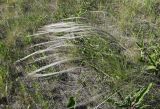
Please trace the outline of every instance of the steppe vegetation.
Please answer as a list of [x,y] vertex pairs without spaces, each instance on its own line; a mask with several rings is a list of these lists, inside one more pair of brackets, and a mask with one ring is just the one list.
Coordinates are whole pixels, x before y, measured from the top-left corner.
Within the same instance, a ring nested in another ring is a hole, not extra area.
[[9,109],[68,109],[66,108],[75,109],[129,109],[160,109],[160,38],[160,0],[1,0],[0,3],[0,108]]

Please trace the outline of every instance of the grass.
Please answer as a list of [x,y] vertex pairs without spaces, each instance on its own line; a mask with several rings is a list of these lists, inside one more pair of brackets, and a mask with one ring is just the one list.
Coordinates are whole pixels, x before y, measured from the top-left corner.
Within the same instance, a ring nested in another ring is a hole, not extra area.
[[[36,43],[38,40],[27,37],[28,36],[35,33],[43,25],[61,21],[63,19],[70,17],[82,17],[88,19],[83,21],[87,25],[92,25],[102,27],[104,31],[108,31],[109,27],[105,27],[103,23],[110,25],[113,29],[118,31],[117,34],[111,33],[113,37],[108,34],[92,34],[85,38],[73,41],[72,43],[83,46],[75,51],[69,51],[71,53],[82,57],[81,65],[86,66],[95,70],[97,74],[109,77],[112,81],[106,80],[113,92],[117,90],[121,90],[120,94],[124,97],[130,94],[130,92],[134,91],[147,85],[152,81],[154,85],[149,94],[146,95],[143,102],[150,105],[155,109],[159,109],[160,107],[158,103],[159,99],[159,80],[160,62],[159,51],[160,47],[159,43],[160,23],[160,4],[159,0],[121,0],[82,0],[78,1],[72,0],[64,1],[66,0],[56,0],[58,1],[50,0],[11,0],[5,1],[5,0],[0,2],[1,9],[0,7],[0,60],[1,65],[0,68],[0,98],[7,96],[8,97],[12,90],[11,86],[15,83],[15,79],[17,78],[21,85],[17,86],[14,90],[18,89],[18,94],[21,99],[25,97],[26,93],[28,98],[24,100],[23,104],[24,104],[30,108],[34,108],[34,102],[41,104],[47,109],[48,101],[45,101],[45,97],[43,96],[42,92],[38,91],[40,84],[36,81],[32,88],[37,89],[33,95],[27,91],[27,86],[24,85],[24,81],[20,81],[19,77],[14,78],[10,76],[15,74],[14,62],[20,58],[26,55],[25,48],[31,44]],[[37,69],[37,64],[30,67],[26,67],[27,71],[34,71],[31,69]],[[120,99],[118,93],[114,98]],[[76,23],[81,21],[76,19]],[[110,18],[109,22],[106,21]]]

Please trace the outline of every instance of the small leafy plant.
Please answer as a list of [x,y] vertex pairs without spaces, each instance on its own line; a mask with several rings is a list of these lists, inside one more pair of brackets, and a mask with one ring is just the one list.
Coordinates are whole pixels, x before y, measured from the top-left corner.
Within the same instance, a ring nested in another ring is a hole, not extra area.
[[126,109],[144,109],[149,105],[145,105],[141,102],[144,100],[144,96],[148,93],[151,88],[153,84],[151,83],[146,87],[141,89],[136,92],[129,95],[123,100],[121,101],[116,101],[113,99],[109,99],[106,101],[112,104],[119,108]]
[[75,109],[76,102],[74,97],[70,97],[68,102],[67,107],[69,109]]
[[142,44],[138,44],[137,42],[137,44],[141,50],[141,61],[145,62],[147,64],[146,69],[148,72],[152,72],[156,74],[157,76],[159,69],[160,71],[160,57],[159,53],[160,49],[159,45],[155,46],[152,45],[148,48],[147,49],[145,48],[143,42]]

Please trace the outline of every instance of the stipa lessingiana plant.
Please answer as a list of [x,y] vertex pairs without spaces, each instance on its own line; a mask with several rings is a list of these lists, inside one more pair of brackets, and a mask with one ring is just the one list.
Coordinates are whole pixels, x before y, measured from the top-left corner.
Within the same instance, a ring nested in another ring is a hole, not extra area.
[[[55,24],[48,25],[43,27],[39,33],[33,35],[28,37],[37,37],[37,40],[39,37],[43,37],[46,35],[48,36],[44,38],[49,38],[49,41],[44,42],[32,45],[32,46],[28,48],[33,50],[35,49],[37,50],[32,53],[17,61],[17,63],[24,61],[26,61],[32,58],[35,58],[31,61],[33,62],[28,62],[32,64],[42,61],[44,61],[50,59],[50,61],[51,63],[38,69],[29,73],[28,72],[28,76],[41,77],[45,76],[49,76],[60,73],[68,72],[74,70],[81,67],[76,67],[68,69],[68,70],[66,69],[63,71],[53,73],[45,74],[38,74],[38,73],[47,69],[51,67],[72,61],[80,60],[80,57],[71,57],[71,54],[65,54],[69,49],[74,50],[76,47],[77,46],[69,42],[72,40],[85,37],[85,36],[87,33],[86,29],[87,30],[88,30],[92,29],[88,26],[85,26],[81,24],[77,24],[73,22],[69,22],[65,23],[64,22]],[[35,57],[39,55],[41,56],[38,58]],[[43,48],[44,49],[39,49],[39,48]],[[68,56],[70,57],[67,57]]]
[[[26,56],[16,61],[17,65],[22,67],[26,73],[26,74],[25,78],[29,79],[30,78],[46,80],[44,84],[48,83],[48,87],[52,86],[54,89],[48,89],[52,91],[52,90],[56,90],[56,94],[58,90],[64,93],[65,94],[58,95],[65,101],[59,102],[55,105],[55,108],[62,108],[66,107],[66,104],[63,102],[67,102],[67,98],[71,96],[75,96],[78,98],[77,101],[76,106],[88,104],[91,102],[95,101],[95,98],[99,98],[96,96],[103,95],[99,93],[99,92],[95,90],[91,91],[90,88],[95,88],[94,84],[88,85],[84,85],[86,81],[87,81],[91,82],[93,78],[95,78],[96,80],[96,77],[91,77],[89,75],[93,76],[96,75],[94,70],[90,68],[85,65],[83,65],[83,58],[79,52],[77,52],[78,48],[84,47],[80,44],[76,44],[75,42],[80,42],[80,40],[86,37],[91,37],[93,36],[89,34],[93,34],[99,31],[90,26],[87,26],[81,23],[70,22],[68,21],[65,21],[61,22],[48,25],[45,26],[40,29],[38,33],[30,36],[27,36],[31,45],[27,48],[26,49]],[[53,82],[49,84],[48,82],[48,78],[55,78],[53,77],[57,78],[57,83],[56,87],[54,82]],[[55,101],[53,100],[49,102],[54,102],[59,100],[57,98]],[[100,84],[97,79],[96,84]],[[64,81],[64,83],[59,83],[59,81]],[[61,86],[57,89],[58,84]],[[70,18],[71,20],[75,18]],[[59,103],[61,107],[58,106]],[[102,34],[101,31],[100,34]],[[80,94],[81,96],[78,95]],[[88,96],[87,98],[85,97]]]
[[[124,52],[128,49],[122,45],[120,42],[118,42],[117,38],[107,32],[95,27],[89,26],[81,23],[66,21],[68,20],[72,20],[75,18],[69,18],[62,22],[47,25],[41,28],[38,33],[26,37],[29,37],[29,41],[32,45],[25,50],[28,55],[16,61],[16,63],[22,67],[26,73],[26,78],[31,78],[43,80],[50,78],[56,77],[56,80],[59,81],[57,77],[61,77],[64,83],[59,83],[61,90],[60,97],[64,99],[56,104],[61,104],[62,107],[66,107],[66,103],[71,95],[72,96],[76,97],[76,106],[87,105],[91,105],[89,104],[96,101],[95,105],[90,106],[94,108],[98,103],[97,99],[103,100],[105,94],[111,91],[113,87],[117,85],[125,79],[126,79],[129,74],[127,72],[131,69],[131,65],[127,65],[127,61],[125,61],[125,57],[122,52]],[[72,86],[64,85],[65,82]],[[103,84],[106,84],[105,88]],[[67,88],[63,88],[67,86]]]
[[[38,33],[26,37],[30,40],[31,46],[26,49],[26,53],[28,55],[16,61],[17,65],[19,65],[23,68],[26,73],[26,78],[36,78],[45,79],[51,78],[54,76],[56,77],[60,75],[67,75],[70,77],[60,77],[65,79],[70,78],[74,82],[68,84],[74,84],[69,88],[65,89],[64,94],[60,96],[66,98],[72,96],[76,96],[77,100],[76,106],[88,104],[94,101],[98,98],[98,99],[103,98],[103,94],[99,93],[102,88],[96,89],[94,84],[90,84],[93,78],[95,78],[95,83],[100,85],[97,87],[103,87],[103,85],[101,86],[99,81],[101,81],[100,78],[97,78],[98,74],[96,74],[95,66],[86,63],[87,59],[90,60],[92,57],[95,61],[95,55],[102,59],[104,54],[107,56],[112,55],[107,48],[109,46],[105,46],[105,42],[108,40],[114,40],[114,37],[106,32],[90,26],[80,23],[66,21],[64,22],[56,23],[45,26],[40,29]],[[88,45],[91,50],[83,54],[85,47],[82,41],[88,39],[89,40],[93,38],[93,41]],[[103,48],[103,52],[97,50],[100,43]],[[105,78],[109,78],[106,80],[111,81],[113,79],[110,74]],[[108,42],[113,44],[117,40]],[[93,46],[98,47],[92,50]],[[96,90],[90,90],[91,87]],[[82,96],[77,97],[79,93]],[[97,42],[99,41],[103,41],[103,43]],[[60,85],[63,87],[66,87],[64,85]],[[94,40],[95,37],[97,37],[95,41]],[[91,57],[91,51],[93,55]],[[85,54],[87,56],[81,56]],[[85,81],[89,81],[86,84]],[[59,104],[64,104],[63,102]],[[87,98],[84,96],[88,96]],[[107,91],[107,86],[106,89]]]
[[[93,43],[97,43],[98,40],[99,41],[103,41],[103,44],[105,44],[105,42],[107,46],[107,38],[112,37],[109,39],[113,40],[115,38],[110,35],[109,34],[99,30],[90,26],[87,26],[83,24],[80,24],[72,22],[61,22],[59,23],[47,25],[40,29],[40,31],[38,33],[31,36],[26,36],[34,39],[32,40],[42,40],[40,38],[45,39],[46,37],[47,41],[42,41],[42,42],[31,45],[28,49],[28,51],[33,51],[33,52],[23,58],[20,59],[15,62],[17,63],[24,62],[30,65],[32,64],[36,64],[39,62],[45,61],[49,59],[48,64],[46,62],[46,65],[39,68],[27,74],[29,76],[35,77],[39,77],[50,76],[55,74],[67,72],[81,68],[80,66],[75,67],[68,69],[64,69],[66,70],[59,72],[51,73],[43,74],[45,73],[39,74],[39,73],[51,67],[65,63],[75,61],[82,60],[83,56],[81,57],[80,55],[83,55],[81,53],[79,54],[77,52],[77,57],[73,56],[74,55],[75,55],[74,51],[76,52],[76,49],[80,50],[84,48],[85,50],[85,46],[87,46],[88,45],[83,46],[81,42],[82,40],[92,40],[92,38],[99,37],[101,37],[96,39],[97,41],[94,41],[94,39],[93,39]],[[111,50],[107,50],[104,45],[103,46],[104,49],[103,52],[107,52],[104,50],[111,52]],[[102,37],[99,35],[96,34],[101,34],[102,36],[105,34],[109,36]],[[115,55],[111,53],[107,53],[109,54],[104,54],[107,55]],[[98,46],[96,47],[100,46],[96,44],[92,46]],[[80,42],[79,44],[74,43],[76,42]],[[113,43],[115,42],[111,42],[109,43]],[[88,36],[88,39],[84,39],[87,38]],[[81,51],[82,53],[83,51],[83,50]],[[97,51],[96,49],[95,53]],[[85,56],[87,54],[86,52]],[[89,56],[88,59],[90,58]]]

